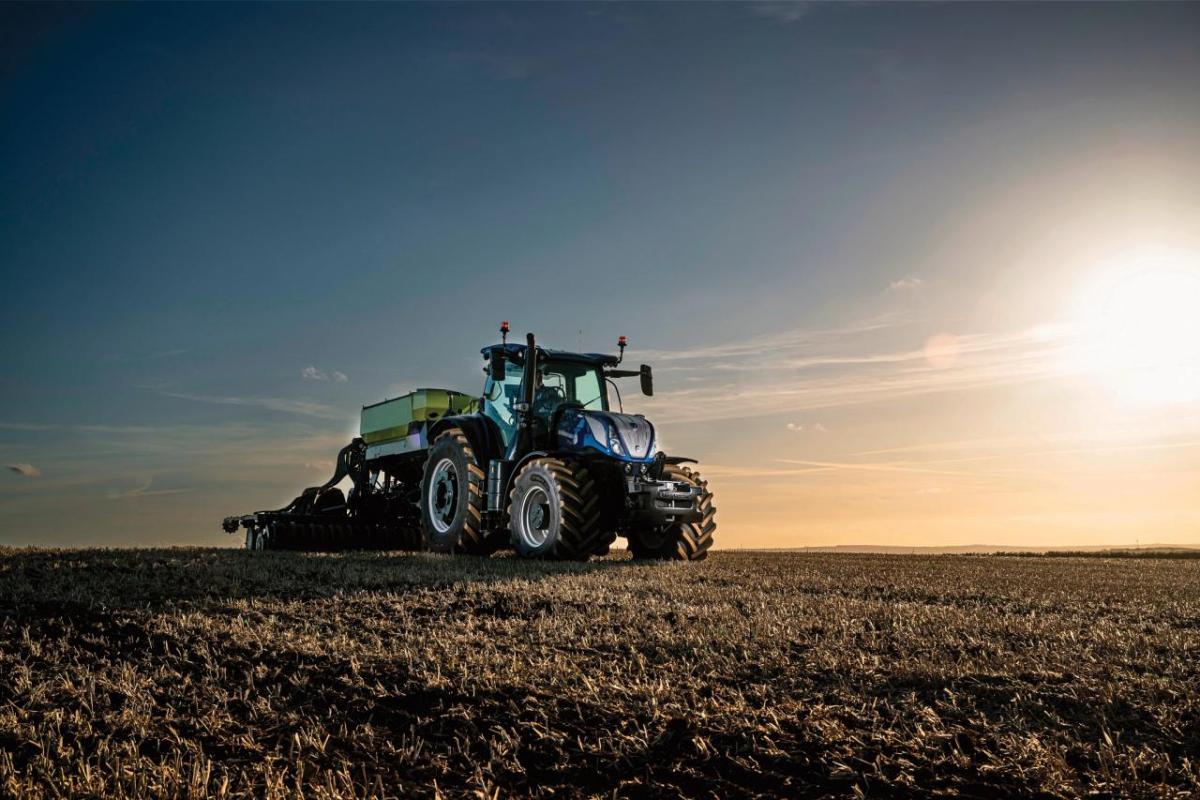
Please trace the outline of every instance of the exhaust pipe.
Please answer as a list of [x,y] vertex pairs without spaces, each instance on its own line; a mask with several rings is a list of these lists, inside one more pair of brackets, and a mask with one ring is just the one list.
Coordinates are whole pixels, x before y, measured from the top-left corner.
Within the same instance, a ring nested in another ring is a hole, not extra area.
[[519,429],[508,455],[508,460],[517,460],[534,449],[534,434],[533,419],[538,357],[534,333],[527,333],[523,379],[523,391],[521,403],[517,405],[516,409],[520,418]]

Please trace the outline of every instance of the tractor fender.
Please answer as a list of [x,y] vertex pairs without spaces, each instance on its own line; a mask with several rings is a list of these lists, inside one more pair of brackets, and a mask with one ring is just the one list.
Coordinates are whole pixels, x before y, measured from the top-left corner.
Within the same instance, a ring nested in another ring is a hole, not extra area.
[[668,456],[660,450],[651,463],[649,470],[649,476],[655,480],[662,480],[663,468],[668,465],[677,465],[685,463],[698,463],[696,459],[678,456]]
[[431,425],[428,430],[427,441],[431,445],[441,433],[450,428],[456,427],[461,429],[475,452],[481,468],[487,470],[487,464],[493,459],[503,457],[504,447],[500,431],[495,421],[482,414],[468,414],[444,417]]

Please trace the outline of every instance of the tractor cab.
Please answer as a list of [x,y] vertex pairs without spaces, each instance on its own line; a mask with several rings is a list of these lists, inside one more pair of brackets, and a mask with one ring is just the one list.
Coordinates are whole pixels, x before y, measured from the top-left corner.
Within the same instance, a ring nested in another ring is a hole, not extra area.
[[[651,369],[645,364],[638,370],[616,370],[622,361],[627,339],[622,335],[618,341],[619,355],[580,353],[539,348],[530,341],[524,345],[507,342],[507,324],[501,326],[503,341],[481,351],[488,364],[481,413],[496,423],[508,460],[517,461],[534,451],[567,454],[583,458],[598,456],[626,463],[645,465],[654,460],[656,440],[654,427],[644,416],[626,414],[613,378],[638,376],[645,395],[653,395]],[[618,412],[609,407],[608,384],[612,384],[618,400]],[[527,361],[531,346],[535,355],[531,364]],[[523,421],[528,435],[521,437]]]
[[[533,376],[532,413],[543,436],[553,431],[558,419],[568,409],[606,412],[610,408],[604,366],[617,364],[615,356],[591,353],[575,353],[538,348],[538,356]],[[483,394],[483,414],[496,423],[506,447],[512,444],[518,430],[522,403],[526,402],[525,371],[525,345],[507,344],[486,347],[481,351],[489,363]]]

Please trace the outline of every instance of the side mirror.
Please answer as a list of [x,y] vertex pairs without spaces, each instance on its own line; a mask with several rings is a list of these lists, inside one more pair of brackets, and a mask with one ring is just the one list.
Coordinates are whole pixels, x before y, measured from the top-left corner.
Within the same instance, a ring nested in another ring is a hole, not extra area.
[[649,396],[653,396],[653,380],[651,366],[643,364],[640,368],[640,379],[641,389],[644,395]]
[[492,351],[490,362],[490,376],[494,382],[503,382],[506,374],[504,352],[498,349]]

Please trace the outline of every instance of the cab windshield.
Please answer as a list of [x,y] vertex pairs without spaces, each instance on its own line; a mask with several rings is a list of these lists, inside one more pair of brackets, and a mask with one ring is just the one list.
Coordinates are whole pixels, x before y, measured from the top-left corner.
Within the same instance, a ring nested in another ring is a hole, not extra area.
[[607,410],[607,398],[604,384],[597,368],[587,364],[548,361],[539,364],[539,384],[535,391],[534,411],[547,420],[559,404],[569,401],[579,403],[586,409]]

